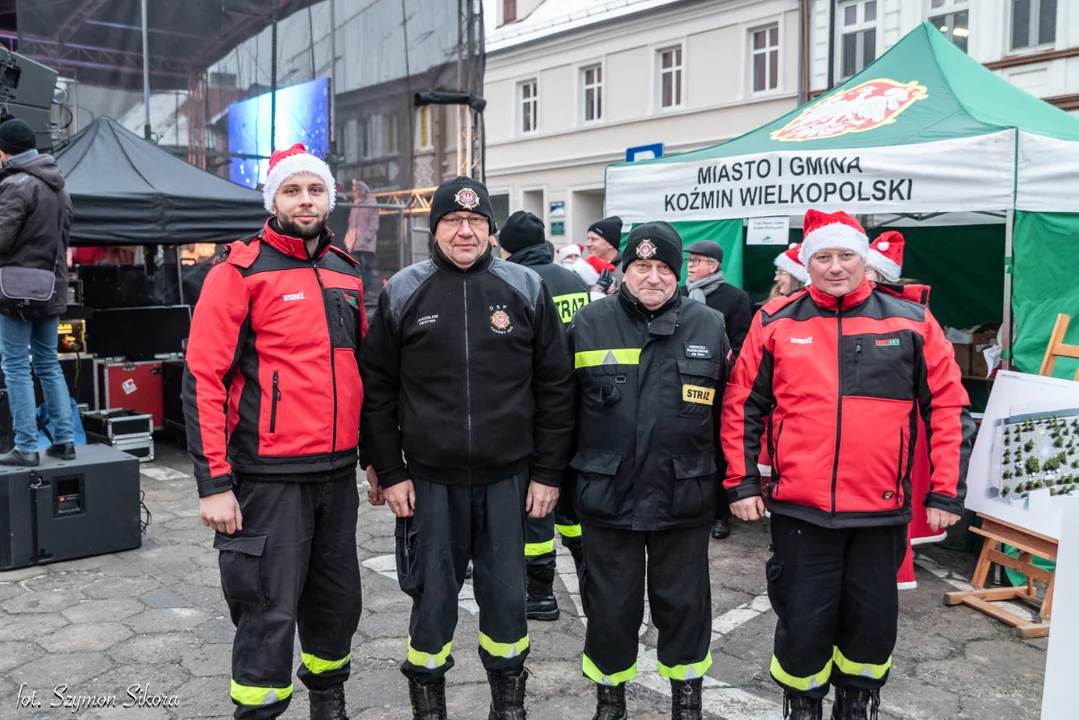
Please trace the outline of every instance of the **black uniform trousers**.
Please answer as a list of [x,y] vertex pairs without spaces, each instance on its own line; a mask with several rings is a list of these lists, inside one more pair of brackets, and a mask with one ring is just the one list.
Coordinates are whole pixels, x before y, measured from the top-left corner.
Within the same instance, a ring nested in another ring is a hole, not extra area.
[[716,510],[715,520],[728,519],[731,515],[731,513],[726,492],[720,487],[717,493]]
[[652,621],[658,631],[659,674],[675,680],[701,678],[710,666],[711,622],[712,617],[708,557],[710,525],[651,532],[612,529],[586,524],[583,534],[585,566],[581,581],[582,600],[588,619],[583,664],[584,675],[599,684],[620,685],[635,678],[640,625],[643,619],[647,564],[647,589]]
[[236,631],[233,646],[231,696],[236,705],[235,718],[273,718],[284,712],[291,700],[294,638],[298,630],[303,655],[298,677],[311,691],[342,684],[349,676],[352,640],[360,618],[362,603],[356,540],[356,524],[359,499],[354,472],[342,479],[307,482],[279,482],[244,479],[233,486],[242,512],[242,530],[230,535],[216,533],[214,545],[218,550],[222,587]]
[[906,552],[906,525],[840,529],[827,529],[799,519],[773,514],[771,520],[773,555],[766,563],[768,595],[778,617],[771,670],[774,680],[790,692],[816,698],[826,696],[830,684],[866,690],[877,690],[886,683],[897,634],[898,612],[897,572]]
[[470,557],[473,562],[473,582],[476,601],[479,607],[479,654],[486,671],[519,673],[529,652],[526,612],[524,541],[524,508],[528,480],[521,474],[492,484],[471,486],[447,485],[414,478],[415,498],[414,516],[397,520],[396,535],[397,570],[401,587],[413,600],[406,660],[401,671],[410,679],[425,683],[442,676],[453,667],[452,642],[458,616],[458,597]]
[[557,508],[550,514],[542,518],[533,518],[526,515],[526,536],[525,549],[528,583],[545,587],[553,584],[556,573],[556,556],[554,545],[556,530],[562,539],[562,545],[569,550],[575,559],[575,563],[579,563],[582,551],[581,546],[581,526],[575,519],[567,516]]

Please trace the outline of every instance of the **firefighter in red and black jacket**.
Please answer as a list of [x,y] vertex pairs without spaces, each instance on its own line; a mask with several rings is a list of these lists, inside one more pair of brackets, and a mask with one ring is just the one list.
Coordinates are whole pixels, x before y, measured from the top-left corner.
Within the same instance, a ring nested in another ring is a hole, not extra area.
[[291,700],[293,639],[298,627],[303,659],[297,675],[310,690],[311,718],[346,719],[343,685],[350,672],[351,642],[361,613],[361,593],[355,534],[359,499],[356,482],[357,450],[363,390],[356,357],[367,328],[359,266],[331,245],[326,222],[334,202],[332,174],[324,162],[297,146],[273,154],[264,192],[265,207],[274,214],[256,238],[231,244],[226,258],[209,272],[194,314],[187,354],[183,394],[189,453],[194,461],[203,523],[216,531],[222,587],[236,629],[232,657],[231,696],[238,718],[273,718],[283,713]]
[[[880,689],[887,679],[897,633],[898,597],[895,577],[906,550],[906,527],[911,517],[910,476],[919,413],[924,420],[933,469],[931,488],[925,498],[927,520],[935,530],[955,523],[963,511],[966,469],[975,430],[951,347],[927,308],[875,287],[864,276],[869,243],[862,227],[846,213],[824,214],[811,209],[806,215],[801,258],[809,271],[811,286],[771,301],[756,315],[724,395],[720,438],[728,466],[725,484],[733,513],[745,521],[763,516],[765,495],[770,512],[773,555],[766,564],[768,593],[778,618],[770,674],[785,689],[785,715],[798,720],[822,718],[822,700],[831,684],[837,687],[832,717],[843,720],[876,717]],[[771,479],[762,485],[757,465],[765,419],[770,416]]]

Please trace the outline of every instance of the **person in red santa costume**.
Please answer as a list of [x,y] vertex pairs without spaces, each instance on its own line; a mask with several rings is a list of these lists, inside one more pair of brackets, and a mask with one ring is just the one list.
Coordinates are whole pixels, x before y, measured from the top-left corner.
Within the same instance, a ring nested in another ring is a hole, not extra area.
[[[926,443],[932,462],[931,489],[925,497],[927,522],[936,532],[958,521],[964,507],[966,470],[975,432],[968,399],[952,349],[928,308],[870,282],[865,273],[870,242],[860,224],[845,212],[827,213],[808,210],[799,258],[809,272],[810,286],[769,301],[755,317],[724,394],[720,438],[727,465],[725,485],[732,512],[745,522],[760,519],[768,506],[773,555],[765,565],[769,598],[778,618],[770,668],[773,679],[785,690],[785,716],[797,720],[820,720],[829,686],[836,686],[832,720],[861,720],[877,716],[881,689],[888,679],[898,627],[897,572],[907,549],[907,527],[912,514],[910,475],[919,414],[929,430]],[[770,415],[772,474],[764,483],[756,463],[766,420]]]

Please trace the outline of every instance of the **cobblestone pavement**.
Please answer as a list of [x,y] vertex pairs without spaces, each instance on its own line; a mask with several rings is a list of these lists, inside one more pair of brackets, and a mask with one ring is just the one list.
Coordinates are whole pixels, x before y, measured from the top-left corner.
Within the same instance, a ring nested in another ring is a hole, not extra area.
[[[143,487],[153,519],[140,550],[0,573],[0,719],[68,716],[127,719],[224,717],[231,713],[228,690],[232,628],[221,593],[212,535],[198,520],[196,495],[186,456],[175,445],[162,441],[156,462],[143,467]],[[941,593],[959,587],[972,570],[975,557],[932,547],[919,554],[918,589],[901,592],[900,634],[891,679],[883,694],[882,717],[924,720],[950,718],[1013,720],[1038,717],[1047,641],[1022,641],[1001,624],[967,608],[944,608]],[[775,619],[764,595],[764,566],[768,543],[767,524],[735,525],[731,539],[711,544],[714,658],[705,695],[709,719],[779,720],[779,691],[767,674]],[[353,720],[409,719],[406,683],[397,668],[405,648],[409,603],[396,584],[392,562],[394,522],[387,508],[362,507],[357,530],[365,608],[353,646],[353,677],[345,688]],[[532,720],[582,720],[592,716],[593,688],[579,672],[584,631],[570,558],[560,555],[561,581],[556,584],[563,617],[533,626],[528,705]],[[485,719],[489,696],[485,676],[473,646],[479,629],[470,587],[465,586],[455,646],[456,667],[449,676],[450,715],[459,720]],[[646,623],[641,636],[640,677],[630,688],[631,716],[637,720],[669,718],[669,684],[654,674],[656,631]],[[53,708],[58,685],[70,702],[79,696],[114,696],[116,708]],[[307,717],[307,693],[299,681],[287,717]],[[132,709],[129,688],[145,702]],[[146,707],[163,700],[172,707]]]

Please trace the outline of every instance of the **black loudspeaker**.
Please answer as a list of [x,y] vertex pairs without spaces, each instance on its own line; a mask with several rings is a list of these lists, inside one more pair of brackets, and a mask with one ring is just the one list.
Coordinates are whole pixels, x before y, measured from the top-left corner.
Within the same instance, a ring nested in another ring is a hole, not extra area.
[[99,358],[122,358],[134,361],[153,359],[156,355],[182,352],[190,329],[191,315],[190,307],[186,305],[156,307],[95,309],[91,320],[88,325],[88,343]]
[[41,453],[41,465],[33,468],[0,466],[0,571],[8,570],[134,549],[141,546],[140,481],[138,459],[106,445],[90,445],[76,447],[77,457],[72,461],[60,461]]

